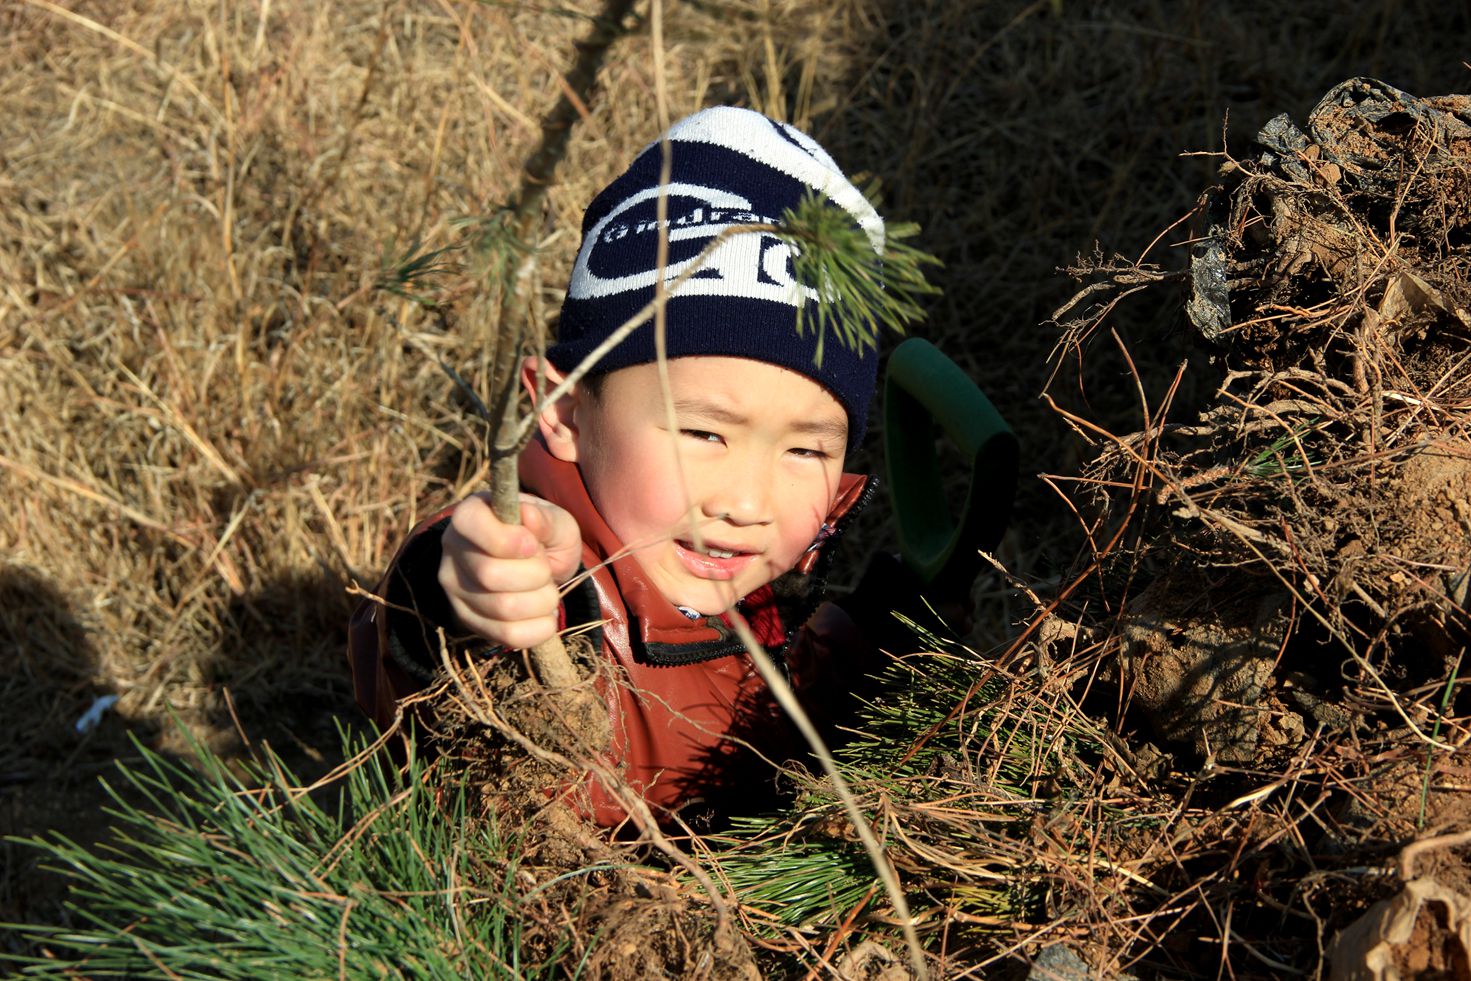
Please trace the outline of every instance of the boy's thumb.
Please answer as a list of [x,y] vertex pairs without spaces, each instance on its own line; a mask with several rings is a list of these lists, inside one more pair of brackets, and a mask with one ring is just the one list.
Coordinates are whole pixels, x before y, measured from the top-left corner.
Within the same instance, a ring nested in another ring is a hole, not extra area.
[[552,565],[554,577],[560,578],[575,571],[581,557],[581,534],[575,520],[566,510],[550,502],[523,494],[521,513],[523,524],[543,546]]
[[523,526],[532,533],[539,543],[546,545],[548,537],[554,531],[554,518],[550,509],[554,507],[547,502],[523,493],[520,505],[521,521]]

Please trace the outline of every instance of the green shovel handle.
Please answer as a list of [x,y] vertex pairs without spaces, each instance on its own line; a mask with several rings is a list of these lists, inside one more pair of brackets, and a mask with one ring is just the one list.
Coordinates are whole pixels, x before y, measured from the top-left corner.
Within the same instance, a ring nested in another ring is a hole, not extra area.
[[[1015,435],[991,402],[958,366],[928,341],[913,337],[900,344],[889,358],[885,382],[885,419],[884,440],[887,476],[896,516],[901,556],[926,586],[953,584],[966,590],[981,564],[977,552],[996,548],[1010,516],[1016,485],[1019,446]],[[958,449],[969,470],[969,483],[960,515],[953,518],[944,495],[936,449],[936,423]]]

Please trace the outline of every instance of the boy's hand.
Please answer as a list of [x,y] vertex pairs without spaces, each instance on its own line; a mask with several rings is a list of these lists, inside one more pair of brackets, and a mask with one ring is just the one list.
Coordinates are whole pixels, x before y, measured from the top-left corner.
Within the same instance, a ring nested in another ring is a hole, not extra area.
[[503,524],[493,513],[487,495],[477,494],[459,503],[443,535],[438,580],[462,626],[492,642],[513,649],[527,649],[552,637],[558,629],[559,585],[572,577],[579,567],[582,546],[580,530],[569,512],[545,500],[522,494],[520,526]]

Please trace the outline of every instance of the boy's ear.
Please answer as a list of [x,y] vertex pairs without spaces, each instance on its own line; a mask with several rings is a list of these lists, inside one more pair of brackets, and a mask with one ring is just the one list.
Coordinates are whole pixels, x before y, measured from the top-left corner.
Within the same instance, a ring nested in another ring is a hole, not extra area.
[[[577,463],[577,439],[576,408],[581,395],[577,385],[552,404],[543,407],[537,414],[537,423],[543,439],[553,456],[566,462]],[[548,392],[562,382],[566,376],[547,360],[533,356],[524,359],[521,371],[521,380],[534,406],[537,402],[539,380],[542,393]],[[543,378],[538,378],[539,367],[544,371]]]

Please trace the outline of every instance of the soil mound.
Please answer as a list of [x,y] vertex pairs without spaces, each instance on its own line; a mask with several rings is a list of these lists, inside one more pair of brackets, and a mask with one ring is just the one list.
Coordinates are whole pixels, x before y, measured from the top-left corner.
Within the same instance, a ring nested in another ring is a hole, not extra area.
[[[1153,574],[1132,584],[1121,631],[1125,686],[1166,738],[1191,744],[1200,754],[1227,761],[1256,761],[1265,747],[1292,748],[1314,729],[1384,709],[1419,728],[1405,697],[1451,673],[1468,641],[1467,595],[1471,574],[1471,138],[1471,98],[1459,95],[1421,99],[1371,79],[1356,78],[1332,88],[1299,129],[1285,114],[1270,121],[1257,136],[1257,153],[1223,165],[1224,182],[1201,200],[1210,229],[1195,245],[1186,314],[1225,371],[1215,395],[1192,425],[1159,423],[1107,448],[1089,471],[1101,481],[1129,488],[1141,466],[1158,516],[1130,563]],[[1348,715],[1326,704],[1348,700]]]
[[[1466,685],[1471,569],[1471,96],[1419,98],[1373,79],[1353,78],[1330,89],[1300,127],[1283,114],[1265,124],[1248,156],[1224,155],[1220,183],[1201,198],[1189,270],[1176,274],[1134,262],[1096,265],[1100,277],[1063,310],[1081,309],[1062,347],[1081,352],[1127,294],[1182,282],[1184,317],[1213,374],[1189,421],[1169,419],[1187,370],[1203,375],[1194,354],[1160,400],[1136,371],[1145,426],[1122,437],[1066,412],[1079,430],[1102,437],[1083,473],[1089,543],[1074,574],[1088,598],[1064,633],[1087,640],[1102,659],[1121,729],[1139,721],[1175,754],[1173,777],[1207,816],[1215,843],[1199,853],[1184,847],[1176,867],[1204,882],[1222,840],[1258,869],[1248,891],[1226,889],[1243,943],[1268,921],[1281,964],[1322,969],[1321,950],[1359,914],[1412,879],[1393,859],[1438,841],[1431,877],[1449,890],[1466,890],[1466,843],[1443,835],[1467,825],[1464,774],[1471,696]],[[1299,940],[1283,925],[1298,921],[1312,928]],[[1425,950],[1450,936],[1443,923]]]

